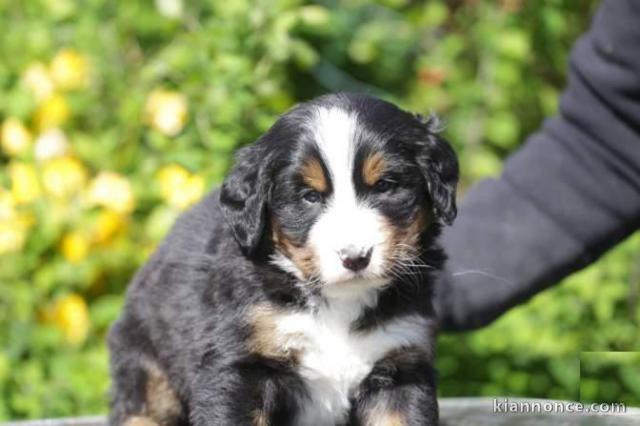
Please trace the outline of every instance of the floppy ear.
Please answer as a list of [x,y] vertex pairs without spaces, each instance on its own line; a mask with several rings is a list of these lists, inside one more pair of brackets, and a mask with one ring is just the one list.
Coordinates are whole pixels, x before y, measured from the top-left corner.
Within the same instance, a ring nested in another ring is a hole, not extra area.
[[248,256],[252,255],[259,245],[265,228],[267,210],[266,205],[270,196],[271,184],[267,171],[269,160],[269,155],[261,144],[257,143],[240,150],[236,156],[236,163],[222,184],[220,195],[221,207],[223,214],[235,237],[243,253]]
[[426,130],[425,135],[420,141],[420,149],[417,155],[417,162],[428,185],[428,190],[436,217],[439,221],[450,226],[457,214],[456,199],[456,190],[459,174],[458,160],[455,153],[447,141],[438,135],[440,124],[439,120],[434,114],[427,118],[416,114],[416,119],[422,123]]

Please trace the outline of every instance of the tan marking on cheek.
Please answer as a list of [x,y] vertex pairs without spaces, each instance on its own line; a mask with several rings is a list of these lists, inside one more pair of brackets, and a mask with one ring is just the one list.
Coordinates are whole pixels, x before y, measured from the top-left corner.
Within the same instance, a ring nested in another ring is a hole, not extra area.
[[277,249],[284,255],[293,262],[302,273],[304,278],[308,279],[316,275],[318,270],[316,257],[314,252],[310,247],[296,243],[283,233],[278,223],[274,220],[272,223],[272,239]]
[[362,176],[364,181],[367,185],[372,186],[381,178],[384,172],[385,168],[385,161],[383,155],[380,153],[376,153],[372,155],[370,155],[363,161]]
[[283,314],[281,309],[268,303],[264,303],[255,306],[250,309],[248,316],[248,322],[251,327],[251,334],[248,343],[248,348],[250,352],[269,358],[297,363],[300,355],[300,351],[293,342],[300,341],[303,337],[293,333],[284,337],[279,331],[277,325],[278,317]]
[[319,192],[323,193],[327,191],[328,187],[326,177],[324,171],[320,162],[316,159],[313,159],[306,161],[302,168],[301,173],[304,182],[310,187]]
[[386,235],[385,242],[385,269],[390,269],[397,258],[417,256],[421,252],[420,242],[420,238],[428,224],[426,215],[422,209],[416,212],[413,219],[408,226],[402,228],[395,226],[388,221],[383,224],[383,231]]
[[427,224],[427,219],[424,212],[421,208],[415,215],[411,223],[401,234],[402,234],[400,239],[417,245],[419,241],[421,234],[425,231]]
[[154,362],[148,360],[144,362],[144,367],[147,375],[145,401],[145,414],[153,423],[162,426],[168,426],[174,424],[180,415],[181,411],[181,405],[174,389],[172,386],[166,373]]

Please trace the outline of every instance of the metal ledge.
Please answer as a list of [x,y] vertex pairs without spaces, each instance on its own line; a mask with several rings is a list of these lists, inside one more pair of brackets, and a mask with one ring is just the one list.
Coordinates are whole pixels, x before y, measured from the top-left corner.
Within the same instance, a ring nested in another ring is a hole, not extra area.
[[[570,401],[563,401],[540,399],[496,397],[482,398],[443,398],[439,400],[440,414],[440,426],[546,426],[550,425],[567,426],[613,426],[640,425],[640,408],[627,408],[625,414],[602,414],[596,413],[582,414],[566,412]],[[89,416],[83,417],[19,421],[0,424],[0,426],[106,426],[106,416]],[[554,407],[554,412],[533,412],[526,413],[494,412],[495,400],[529,404],[537,403],[544,407]]]

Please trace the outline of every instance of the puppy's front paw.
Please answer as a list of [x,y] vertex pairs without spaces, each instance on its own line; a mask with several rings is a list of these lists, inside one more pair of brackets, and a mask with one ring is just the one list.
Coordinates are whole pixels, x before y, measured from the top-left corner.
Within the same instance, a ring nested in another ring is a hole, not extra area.
[[159,426],[156,422],[151,419],[152,418],[141,416],[132,416],[125,420],[123,426]]

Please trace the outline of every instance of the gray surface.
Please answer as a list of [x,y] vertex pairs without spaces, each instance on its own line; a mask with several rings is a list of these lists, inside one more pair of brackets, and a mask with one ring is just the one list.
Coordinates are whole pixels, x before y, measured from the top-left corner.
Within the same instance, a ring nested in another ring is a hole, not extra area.
[[[444,398],[439,401],[440,406],[441,426],[542,426],[547,425],[556,426],[615,426],[640,425],[640,408],[628,408],[626,414],[610,415],[597,414],[539,413],[494,413],[494,398]],[[0,426],[106,426],[105,417],[97,416],[87,417],[27,421],[5,423]],[[516,402],[539,403],[541,407],[561,404],[566,407],[567,402],[548,400],[508,398],[508,402]],[[507,398],[495,398],[499,401],[505,401]]]
[[539,399],[512,398],[496,397],[497,401],[521,402],[532,403],[539,403],[539,407],[555,407],[562,404],[565,413],[554,412],[536,413],[494,413],[494,398],[444,398],[439,401],[441,422],[441,426],[541,426],[545,425],[562,426],[615,426],[640,425],[640,409],[634,408],[627,408],[626,413],[614,415],[566,413],[566,409],[569,402]]

